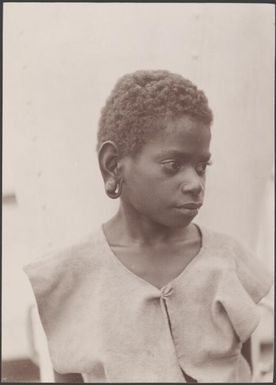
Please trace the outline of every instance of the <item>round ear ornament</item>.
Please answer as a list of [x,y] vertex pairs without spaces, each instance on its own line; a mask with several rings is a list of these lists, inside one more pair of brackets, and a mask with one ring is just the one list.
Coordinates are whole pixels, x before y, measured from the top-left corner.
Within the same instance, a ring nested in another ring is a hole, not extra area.
[[120,197],[122,190],[122,182],[121,178],[118,182],[114,179],[108,179],[106,183],[105,184],[105,189],[106,193],[111,199],[115,199],[119,197]]

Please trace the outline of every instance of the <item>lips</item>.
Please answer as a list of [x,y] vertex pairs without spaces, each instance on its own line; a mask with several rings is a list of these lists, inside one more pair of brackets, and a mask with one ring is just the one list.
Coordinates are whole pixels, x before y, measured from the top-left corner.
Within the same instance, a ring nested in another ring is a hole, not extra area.
[[182,205],[178,206],[179,208],[190,209],[198,209],[202,206],[202,202],[188,202],[190,203],[186,203]]

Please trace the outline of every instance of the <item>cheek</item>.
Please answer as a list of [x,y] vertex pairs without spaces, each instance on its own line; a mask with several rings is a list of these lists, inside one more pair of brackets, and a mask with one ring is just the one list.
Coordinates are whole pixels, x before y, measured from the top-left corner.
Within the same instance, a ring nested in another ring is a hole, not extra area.
[[142,173],[137,171],[128,176],[125,181],[124,191],[124,198],[135,205],[139,204],[139,206],[154,206],[161,201],[166,201],[171,194],[171,192],[169,188],[169,184],[165,182],[163,178],[148,170]]

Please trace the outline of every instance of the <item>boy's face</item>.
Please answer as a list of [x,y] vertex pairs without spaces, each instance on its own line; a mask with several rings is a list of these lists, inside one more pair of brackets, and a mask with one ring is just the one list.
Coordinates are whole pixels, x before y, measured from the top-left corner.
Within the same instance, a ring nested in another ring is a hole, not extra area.
[[133,213],[154,223],[172,227],[187,226],[197,214],[199,207],[203,204],[205,180],[205,169],[210,159],[209,147],[211,136],[209,126],[188,116],[185,116],[176,120],[168,122],[165,129],[160,131],[149,140],[135,157],[128,156],[123,159],[123,191],[121,196],[122,200]]

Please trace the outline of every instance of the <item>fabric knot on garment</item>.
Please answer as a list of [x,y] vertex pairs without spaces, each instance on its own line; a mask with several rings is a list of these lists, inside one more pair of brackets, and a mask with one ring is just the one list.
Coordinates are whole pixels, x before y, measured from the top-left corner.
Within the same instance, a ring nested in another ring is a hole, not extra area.
[[172,295],[173,291],[173,289],[171,285],[167,285],[161,289],[161,298],[165,298],[164,299]]

